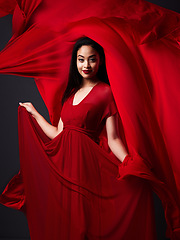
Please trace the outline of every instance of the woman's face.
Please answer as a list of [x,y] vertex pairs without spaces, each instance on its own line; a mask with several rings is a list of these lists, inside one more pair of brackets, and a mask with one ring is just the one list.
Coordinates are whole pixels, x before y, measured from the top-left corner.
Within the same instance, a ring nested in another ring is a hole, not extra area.
[[98,72],[100,62],[100,58],[99,55],[95,49],[90,46],[83,45],[77,52],[77,67],[78,71],[83,78],[86,79],[91,79],[95,77],[97,72]]

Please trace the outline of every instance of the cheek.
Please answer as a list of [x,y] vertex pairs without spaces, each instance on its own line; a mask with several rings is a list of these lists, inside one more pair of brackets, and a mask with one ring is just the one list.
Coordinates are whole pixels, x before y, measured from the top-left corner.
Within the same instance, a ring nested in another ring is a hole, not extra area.
[[82,64],[78,62],[77,62],[76,66],[77,64],[77,68],[79,71],[82,67]]
[[99,63],[96,63],[93,68],[94,68],[95,71],[98,71],[99,67]]

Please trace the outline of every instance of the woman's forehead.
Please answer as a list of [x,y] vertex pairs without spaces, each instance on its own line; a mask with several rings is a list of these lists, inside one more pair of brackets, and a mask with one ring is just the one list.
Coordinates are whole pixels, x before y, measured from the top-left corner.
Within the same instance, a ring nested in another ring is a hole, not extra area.
[[90,46],[83,45],[77,52],[77,57],[79,55],[87,57],[88,56],[94,55],[98,55],[97,51],[93,48]]

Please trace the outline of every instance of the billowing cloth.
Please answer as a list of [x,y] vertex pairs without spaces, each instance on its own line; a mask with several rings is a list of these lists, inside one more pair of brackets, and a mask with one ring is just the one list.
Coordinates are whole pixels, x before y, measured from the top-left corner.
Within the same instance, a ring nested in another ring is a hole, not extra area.
[[[64,2],[60,1],[40,0],[9,1],[1,0],[0,9],[1,17],[13,12],[13,36],[0,55],[0,72],[4,74],[14,74],[23,76],[34,77],[36,83],[42,97],[48,109],[52,123],[56,126],[61,113],[61,98],[67,82],[70,61],[73,45],[79,37],[87,36],[98,42],[104,48],[108,75],[112,91],[122,123],[123,131],[129,152],[133,156],[133,160],[127,161],[127,165],[119,169],[120,179],[135,176],[149,180],[153,188],[158,194],[163,202],[168,228],[167,234],[173,239],[180,239],[179,213],[180,183],[179,145],[180,139],[179,123],[180,113],[179,109],[180,103],[179,93],[180,61],[180,15],[174,12],[141,0],[129,0],[125,1],[113,0],[101,0],[97,2],[93,1],[89,2],[68,0]],[[3,198],[6,205],[21,209],[23,202],[22,192],[25,187],[20,181],[21,173],[19,172],[4,193]],[[17,199],[21,195],[21,202]],[[21,168],[25,167],[21,162]]]
[[63,106],[61,113],[62,120],[64,124],[63,131],[52,140],[47,138],[31,115],[22,107],[19,108],[19,134],[21,171],[23,182],[25,186],[24,191],[26,212],[30,233],[31,239],[62,240],[73,240],[96,239],[117,240],[122,239],[131,240],[134,236],[134,232],[139,240],[156,240],[154,216],[152,198],[152,191],[145,182],[138,178],[132,180],[120,181],[117,179],[118,171],[118,164],[119,160],[113,158],[104,150],[102,146],[97,144],[99,140],[98,136],[102,129],[105,121],[108,116],[117,116],[118,112],[112,97],[110,87],[106,84],[101,82],[94,86],[88,95],[77,105],[73,105],[73,96],[68,99]]

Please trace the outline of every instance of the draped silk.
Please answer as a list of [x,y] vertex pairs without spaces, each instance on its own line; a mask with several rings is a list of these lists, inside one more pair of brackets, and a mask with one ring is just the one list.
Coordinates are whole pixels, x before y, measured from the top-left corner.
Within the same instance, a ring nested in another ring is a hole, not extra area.
[[[180,113],[179,81],[180,77],[180,15],[174,12],[155,5],[142,0],[105,0],[94,1],[68,0],[64,1],[54,0],[0,0],[0,17],[9,14],[13,14],[13,36],[0,54],[0,74],[13,74],[22,76],[33,77],[41,95],[48,109],[52,124],[57,125],[61,112],[61,98],[66,86],[72,49],[74,44],[80,37],[87,36],[98,42],[105,50],[107,71],[112,91],[122,123],[125,138],[130,154],[139,156],[120,169],[120,179],[133,175],[147,179],[151,182],[153,188],[158,194],[163,202],[168,228],[168,232],[172,239],[179,239],[178,235],[180,230],[179,221],[180,183],[180,166],[179,159],[180,127],[179,123]],[[5,190],[6,204],[8,196],[14,199],[8,206],[19,209],[23,207],[23,194],[21,199],[15,199],[19,192],[23,193],[23,187],[20,180],[21,176],[19,171],[19,175],[15,176]],[[14,184],[18,186],[17,192],[13,192]]]

